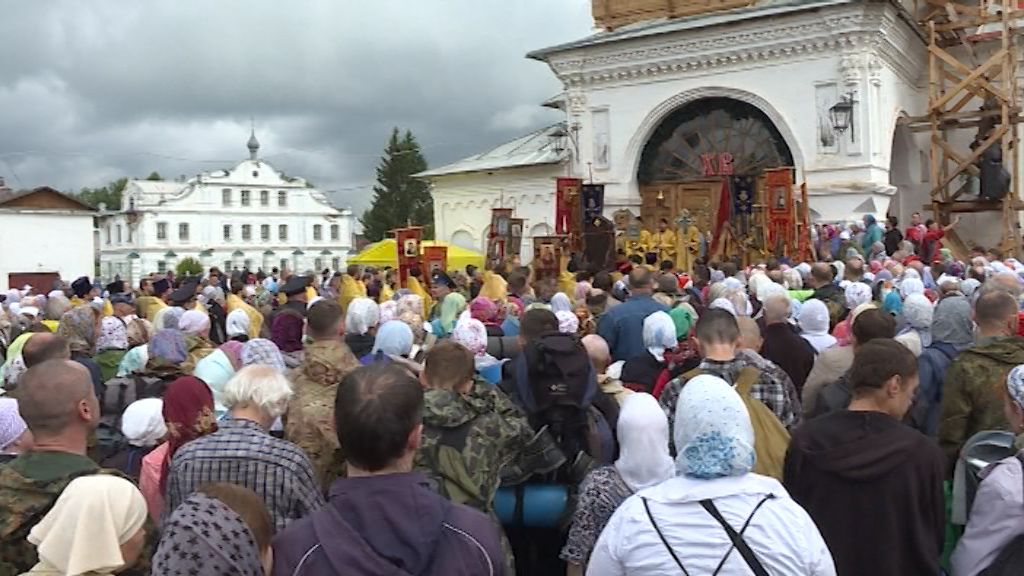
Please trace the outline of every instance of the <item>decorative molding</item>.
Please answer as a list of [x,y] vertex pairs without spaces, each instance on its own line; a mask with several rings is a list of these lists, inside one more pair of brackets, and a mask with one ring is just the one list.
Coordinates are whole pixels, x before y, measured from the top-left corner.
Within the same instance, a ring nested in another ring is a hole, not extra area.
[[923,74],[924,46],[918,37],[899,16],[895,7],[882,3],[862,3],[818,11],[741,21],[594,46],[573,48],[546,56],[551,68],[569,90],[580,87],[625,84],[706,74],[723,70],[770,66],[777,63],[790,63],[796,60],[818,58],[844,52],[867,52],[878,56],[909,84],[917,86]]
[[568,109],[571,115],[578,117],[583,115],[586,110],[587,99],[582,89],[575,87],[569,89],[566,94],[568,105]]
[[882,74],[883,64],[880,58],[875,54],[870,54],[868,61],[868,68],[869,82],[875,86],[880,86],[882,81]]
[[840,56],[839,65],[839,75],[843,82],[849,84],[855,84],[859,82],[862,76],[861,67],[863,60],[863,55],[859,53],[845,53]]

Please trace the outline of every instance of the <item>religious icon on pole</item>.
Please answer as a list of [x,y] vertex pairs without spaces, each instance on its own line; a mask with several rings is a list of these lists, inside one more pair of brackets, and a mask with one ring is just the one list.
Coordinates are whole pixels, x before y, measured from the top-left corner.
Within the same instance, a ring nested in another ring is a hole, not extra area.
[[573,225],[580,217],[576,210],[580,205],[579,197],[582,180],[578,178],[557,178],[556,183],[556,203],[555,230],[556,234],[569,234],[573,229]]
[[431,277],[434,272],[447,270],[447,246],[426,246],[423,250],[423,261],[428,272],[425,277]]
[[409,227],[394,230],[398,260],[400,285],[404,287],[408,276],[408,271],[414,266],[418,266],[420,262],[420,248],[422,233],[422,227]]

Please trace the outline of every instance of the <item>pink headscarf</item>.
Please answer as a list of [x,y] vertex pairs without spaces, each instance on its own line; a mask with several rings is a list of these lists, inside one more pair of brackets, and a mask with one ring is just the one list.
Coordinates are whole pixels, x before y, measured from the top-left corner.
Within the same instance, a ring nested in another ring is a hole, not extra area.
[[499,309],[497,304],[492,300],[483,296],[479,296],[470,302],[470,313],[472,318],[481,322],[486,325],[487,324],[495,325],[499,323]]
[[239,370],[242,366],[241,355],[244,344],[241,342],[232,340],[221,345],[220,348],[228,358],[235,370]]

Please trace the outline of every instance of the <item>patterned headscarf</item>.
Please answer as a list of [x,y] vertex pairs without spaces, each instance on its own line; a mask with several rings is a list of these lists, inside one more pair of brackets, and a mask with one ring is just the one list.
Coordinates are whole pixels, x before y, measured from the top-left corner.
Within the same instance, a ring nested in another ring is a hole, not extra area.
[[287,353],[299,351],[303,349],[303,339],[304,321],[302,317],[297,314],[293,314],[289,312],[281,312],[274,317],[271,329],[271,339],[277,346],[281,352]]
[[872,291],[870,286],[862,282],[851,282],[846,287],[844,293],[846,306],[848,310],[852,310],[860,305],[871,301],[872,297]]
[[67,340],[71,352],[91,355],[95,352],[97,311],[90,306],[84,305],[72,309],[62,316],[58,327],[57,334]]
[[389,300],[379,304],[380,318],[380,323],[383,324],[396,318],[398,314],[398,302],[393,300]]
[[124,350],[129,348],[128,330],[126,325],[120,318],[113,316],[108,316],[101,319],[100,335],[98,336],[96,345],[98,352],[109,349]]
[[398,316],[405,312],[411,312],[419,315],[422,317],[424,313],[422,296],[412,293],[401,295],[397,302],[397,308]]
[[258,365],[268,365],[273,367],[283,374],[287,371],[287,367],[279,349],[271,340],[260,338],[256,338],[245,343],[242,349],[241,358],[243,366]]
[[499,323],[499,308],[495,301],[485,297],[478,297],[472,300],[469,307],[471,315],[474,319],[478,320],[486,325],[490,324],[495,325]]
[[194,576],[219,576],[225,574],[241,576],[264,576],[257,544],[251,530],[242,518],[233,510],[219,500],[199,492],[194,492],[169,516],[152,563],[154,574],[188,574]]
[[135,347],[149,342],[154,331],[152,323],[146,319],[138,318],[133,318],[127,325],[127,335],[129,347]]
[[177,330],[164,329],[156,332],[148,345],[148,357],[147,367],[153,368],[176,367],[188,358],[188,348],[183,334]]
[[555,313],[559,326],[559,332],[566,334],[576,334],[579,328],[579,319],[575,313],[571,311],[565,311],[561,310]]
[[478,320],[471,318],[464,318],[459,320],[452,332],[451,337],[453,341],[460,344],[465,347],[476,356],[482,356],[486,354],[487,344],[487,334],[485,326]]
[[7,448],[19,438],[27,429],[27,425],[20,415],[18,408],[18,402],[14,398],[4,397],[0,397],[0,454],[3,454]]
[[414,343],[418,345],[424,342],[426,335],[426,331],[424,327],[424,322],[422,316],[418,313],[410,311],[404,311],[399,315],[398,319],[408,325],[413,335]]
[[1010,398],[1024,409],[1024,365],[1019,365],[1011,369],[1007,377],[1007,388]]
[[160,483],[165,484],[171,459],[178,449],[187,442],[211,433],[217,430],[216,419],[214,413],[214,402],[211,390],[203,381],[193,376],[184,376],[174,381],[167,387],[163,400],[162,413],[166,424],[168,448]]
[[700,479],[709,479],[732,476],[741,476],[751,471],[755,465],[754,434],[748,412],[742,400],[734,389],[722,379],[708,375],[702,375],[689,380],[678,398],[675,415],[674,443],[677,448],[676,467],[677,474]]

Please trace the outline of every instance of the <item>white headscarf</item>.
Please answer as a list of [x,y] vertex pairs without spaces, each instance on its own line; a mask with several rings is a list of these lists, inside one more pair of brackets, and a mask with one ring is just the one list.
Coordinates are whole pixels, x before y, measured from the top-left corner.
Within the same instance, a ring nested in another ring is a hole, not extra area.
[[208,331],[210,327],[210,320],[208,315],[196,310],[188,310],[183,314],[179,320],[178,327],[181,331],[187,334],[198,335]]
[[131,403],[125,410],[122,416],[121,430],[130,445],[141,447],[150,447],[155,446],[166,435],[167,431],[162,412],[163,402],[161,398],[144,398]]
[[93,572],[109,573],[122,567],[124,562],[120,547],[141,529],[147,516],[147,506],[142,494],[130,481],[118,476],[106,474],[97,474],[78,477],[70,482],[57,499],[55,504],[36,526],[31,529],[28,540],[37,547],[40,565],[42,569],[69,575],[80,575]]
[[737,392],[722,379],[709,375],[702,375],[689,380],[683,388],[676,405],[674,439],[677,450],[676,469],[678,475],[701,479],[710,479],[731,476],[741,476],[750,472],[755,465],[754,434],[747,409]]
[[676,348],[677,342],[674,322],[668,314],[660,310],[651,314],[644,319],[642,331],[643,342],[648,351],[660,362],[664,362],[664,350]]
[[871,301],[872,297],[872,291],[870,286],[862,282],[851,282],[846,287],[844,292],[846,305],[847,309],[852,310],[856,308],[860,305]]
[[551,299],[550,303],[552,312],[556,313],[560,311],[572,312],[572,304],[568,296],[561,292],[557,292]]
[[915,294],[908,295],[903,303],[902,313],[903,319],[907,322],[907,326],[900,334],[904,334],[912,331],[919,335],[922,347],[930,346],[932,339],[931,330],[934,313],[934,307],[928,298],[921,294]]
[[732,303],[728,300],[724,298],[717,298],[710,304],[709,309],[720,309],[725,310],[731,314],[735,317],[737,314],[735,308]]
[[674,464],[669,452],[669,428],[667,418],[654,396],[642,392],[628,395],[622,406],[617,423],[617,434],[620,448],[619,457],[614,464],[622,479],[632,490],[637,491],[658,484],[674,475]]
[[250,326],[250,321],[249,317],[243,309],[236,309],[227,315],[226,322],[226,331],[229,338],[248,335]]
[[[904,277],[904,278],[900,285],[899,289],[901,297],[904,299],[913,294],[924,294],[925,288],[923,283],[919,278],[911,277]],[[906,273],[914,272],[916,276],[916,271],[908,270]]]
[[824,303],[817,299],[809,299],[803,303],[798,316],[798,323],[801,330],[801,336],[806,340],[819,352],[837,344],[837,340],[828,333],[830,322],[829,311]]
[[380,313],[378,304],[368,298],[356,298],[351,301],[347,309],[345,325],[346,334],[364,335],[379,323]]

